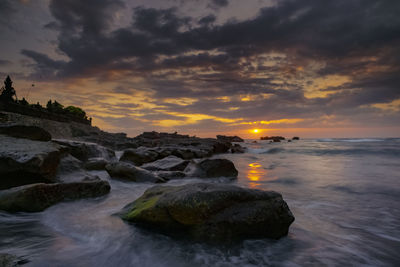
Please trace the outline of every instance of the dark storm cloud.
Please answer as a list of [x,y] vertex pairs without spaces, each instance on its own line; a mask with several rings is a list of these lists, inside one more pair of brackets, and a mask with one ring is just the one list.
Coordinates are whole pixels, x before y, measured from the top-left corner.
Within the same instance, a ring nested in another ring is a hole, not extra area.
[[0,66],[7,66],[12,64],[12,62],[8,60],[4,60],[0,59]]
[[211,0],[209,4],[208,3],[208,7],[215,9],[218,8],[225,7],[229,5],[229,1],[227,0]]
[[7,0],[1,0],[0,3],[0,26],[4,27],[5,26],[9,27],[12,24],[10,20],[11,20],[13,15],[17,10],[15,7],[16,6],[12,3],[15,1]]
[[[261,110],[265,114],[278,114],[290,116],[299,116],[334,112],[337,108],[350,109],[374,103],[384,103],[400,97],[398,88],[400,68],[400,1],[352,0],[346,1],[292,0],[278,1],[276,6],[262,8],[256,17],[243,20],[231,20],[214,26],[217,16],[212,14],[198,18],[182,15],[178,8],[163,9],[139,7],[133,9],[132,24],[115,29],[111,27],[116,13],[125,5],[122,1],[101,0],[81,1],[50,1],[50,10],[56,20],[45,27],[59,31],[58,50],[70,60],[66,61],[54,60],[43,54],[23,49],[23,54],[34,60],[36,74],[52,79],[88,77],[107,77],[106,73],[110,71],[127,71],[129,75],[143,77],[157,97],[192,97],[202,99],[210,95],[219,96],[245,94],[272,94],[269,99],[256,101],[251,107],[239,101],[229,103],[240,107],[241,116],[259,116]],[[304,94],[307,84],[301,85],[292,80],[302,83],[304,78],[299,78],[297,67],[306,65],[317,61],[321,66],[315,75],[348,75],[352,79],[347,84],[325,89],[333,92],[329,96],[313,99],[305,98]],[[218,109],[202,105],[201,101],[188,107],[175,107],[181,110],[202,112]],[[274,61],[276,65],[251,64],[269,53],[283,53],[285,57],[265,58],[265,61]],[[230,2],[213,0],[210,4],[224,8]],[[265,78],[252,77],[262,73]]]

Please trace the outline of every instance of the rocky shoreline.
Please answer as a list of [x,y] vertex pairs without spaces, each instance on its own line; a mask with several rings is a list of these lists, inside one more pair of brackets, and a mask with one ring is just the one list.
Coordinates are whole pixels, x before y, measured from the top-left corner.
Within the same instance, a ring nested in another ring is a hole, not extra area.
[[123,134],[110,134],[92,126],[43,120],[22,115],[2,112],[1,116],[0,133],[0,210],[7,212],[40,212],[53,205],[63,201],[72,201],[77,199],[105,197],[112,189],[109,183],[92,174],[92,170],[108,172],[109,178],[131,183],[166,183],[170,180],[190,178],[206,179],[205,183],[193,184],[178,187],[168,186],[156,186],[149,189],[120,214],[122,218],[139,226],[155,228],[169,234],[180,228],[187,238],[225,242],[239,239],[271,237],[278,238],[286,235],[294,218],[285,202],[279,193],[245,189],[236,186],[211,183],[207,183],[207,179],[223,177],[234,179],[239,175],[233,163],[226,159],[219,159],[214,156],[221,153],[243,153],[246,149],[230,141],[241,142],[239,137],[198,138],[186,135],[151,132],[146,132],[134,138],[130,138]]

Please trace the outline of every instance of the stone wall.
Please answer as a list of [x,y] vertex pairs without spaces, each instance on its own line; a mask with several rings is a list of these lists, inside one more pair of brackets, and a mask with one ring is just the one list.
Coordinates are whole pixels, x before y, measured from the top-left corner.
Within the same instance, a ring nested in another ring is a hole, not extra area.
[[61,114],[51,113],[44,109],[42,110],[38,109],[28,106],[26,106],[14,103],[5,103],[0,101],[0,110],[4,111],[11,112],[38,118],[52,120],[62,122],[75,122],[88,125],[91,125],[91,121],[89,120],[75,117]]

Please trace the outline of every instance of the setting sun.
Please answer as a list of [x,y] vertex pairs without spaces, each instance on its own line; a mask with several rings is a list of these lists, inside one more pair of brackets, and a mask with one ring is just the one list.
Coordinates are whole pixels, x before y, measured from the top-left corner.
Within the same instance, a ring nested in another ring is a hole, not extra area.
[[255,133],[259,133],[261,131],[258,129],[253,129],[252,132]]

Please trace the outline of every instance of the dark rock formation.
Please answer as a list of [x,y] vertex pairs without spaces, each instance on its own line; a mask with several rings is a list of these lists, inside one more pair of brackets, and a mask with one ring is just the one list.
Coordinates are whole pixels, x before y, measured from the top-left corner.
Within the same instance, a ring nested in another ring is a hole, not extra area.
[[155,161],[159,158],[159,154],[157,151],[143,147],[139,147],[138,149],[128,149],[124,151],[119,161],[123,161],[130,162],[138,166],[141,166],[142,164],[151,162]]
[[0,155],[0,189],[6,189],[11,187],[40,182],[55,182],[56,173],[61,155],[60,146],[49,142],[32,141],[32,140],[9,137],[0,134],[0,142],[1,146]]
[[51,206],[62,201],[69,200],[73,200],[85,198],[90,198],[102,196],[106,194],[110,191],[110,184],[106,181],[95,181],[93,182],[87,182],[47,184],[40,183],[22,186],[0,191],[0,210],[11,212],[37,212],[42,211]]
[[231,148],[231,150],[230,148],[231,153],[245,153],[245,151],[246,149],[238,144],[234,144]]
[[238,172],[234,165],[230,160],[224,159],[206,159],[198,162],[190,164],[185,171],[188,176],[203,178],[229,177],[238,177]]
[[184,235],[198,240],[213,241],[230,241],[238,239],[257,238],[267,237],[277,239],[287,235],[290,224],[294,221],[294,217],[280,194],[272,191],[263,191],[251,189],[246,189],[230,185],[198,183],[200,184],[190,184],[176,187],[168,186],[156,186],[149,189],[139,198],[124,208],[120,215],[125,220],[136,223],[142,226],[150,227],[166,233]]
[[300,140],[300,138],[296,136],[291,139],[293,140]]
[[90,158],[84,165],[85,169],[88,170],[105,170],[105,167],[108,163],[108,161],[103,158]]
[[217,140],[224,142],[243,142],[245,141],[241,138],[237,136],[231,136],[217,135]]
[[106,165],[106,170],[111,177],[113,178],[130,181],[139,182],[146,182],[159,183],[167,181],[154,173],[131,164],[126,162],[115,162]]
[[67,140],[61,140],[57,139],[52,141],[56,143],[66,147],[66,151],[74,157],[82,161],[86,161],[91,158],[96,158],[101,157],[107,160],[116,160],[114,151],[110,149],[95,143],[77,141]]
[[0,127],[0,134],[8,135],[9,136],[18,138],[22,138],[39,141],[50,141],[52,137],[51,137],[50,133],[41,128],[36,126],[16,125],[3,125],[1,126]]
[[270,140],[274,142],[281,142],[281,140],[285,140],[285,137],[279,136],[264,136],[266,137],[261,137],[260,140]]
[[142,165],[142,168],[152,171],[182,171],[186,168],[189,163],[189,161],[188,160],[184,160],[178,157],[172,155],[162,159],[149,163]]

